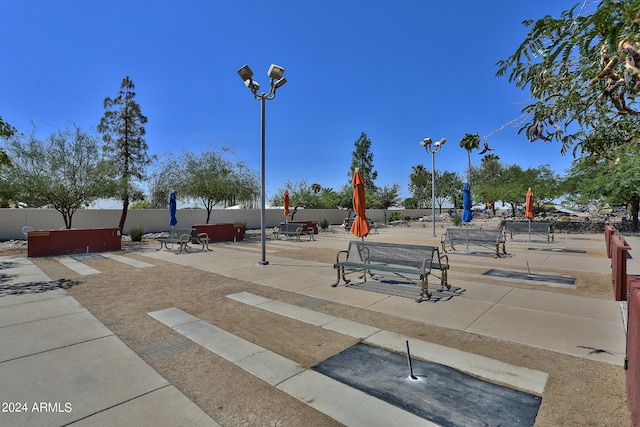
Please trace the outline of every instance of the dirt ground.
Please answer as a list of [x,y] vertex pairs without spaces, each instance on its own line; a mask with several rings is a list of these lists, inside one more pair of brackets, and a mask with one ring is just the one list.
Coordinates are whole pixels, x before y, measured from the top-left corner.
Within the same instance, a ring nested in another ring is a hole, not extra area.
[[[64,279],[70,287],[67,291],[158,372],[219,423],[224,426],[336,426],[341,424],[194,343],[187,350],[161,360],[152,360],[142,351],[148,346],[169,340],[183,337],[151,317],[146,313],[171,307],[176,307],[252,342],[308,367],[325,359],[354,344],[356,339],[280,316],[230,300],[225,295],[245,291],[294,305],[306,300],[305,296],[149,258],[132,251],[125,255],[157,265],[146,269],[122,269],[106,258],[85,262],[103,274],[80,276],[63,267],[56,261],[46,258],[31,258],[52,280]],[[441,327],[426,324],[331,302],[315,310],[423,340],[481,355],[515,365],[546,372],[549,376],[535,426],[630,426],[626,396],[625,371],[620,367]],[[569,291],[561,288],[549,290],[612,300],[611,289],[606,275],[585,274],[577,276],[577,289]],[[292,251],[279,252],[278,256],[333,263],[336,255],[334,250],[310,248]],[[26,254],[26,247],[0,248],[0,255]],[[123,242],[123,250],[135,248],[135,244]]]

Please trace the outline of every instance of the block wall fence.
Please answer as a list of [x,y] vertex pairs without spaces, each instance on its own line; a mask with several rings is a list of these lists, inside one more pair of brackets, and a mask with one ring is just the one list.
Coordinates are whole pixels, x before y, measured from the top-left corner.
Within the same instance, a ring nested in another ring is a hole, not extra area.
[[[64,227],[64,221],[62,215],[54,209],[40,209],[6,208],[0,210],[0,240],[25,240],[21,227],[28,226],[40,230],[52,230]],[[169,229],[169,210],[145,209],[129,209],[124,227],[123,234],[128,234],[132,227],[141,226],[149,233],[161,232]],[[72,228],[94,228],[117,227],[121,213],[121,209],[80,209],[74,214],[72,220]],[[219,209],[212,211],[209,223],[244,223],[248,229],[260,229],[260,209],[231,209],[225,210]],[[343,220],[347,214],[347,210],[328,210],[305,209],[297,211],[293,220],[315,220],[320,221],[327,219],[329,223],[335,225],[342,224]],[[178,227],[206,223],[206,209],[182,209],[177,211]],[[284,220],[282,209],[267,209],[265,213],[265,227],[273,227]],[[373,221],[383,221],[390,216],[390,211],[377,209],[367,210],[367,217]],[[431,215],[430,209],[399,211],[404,215],[414,217]]]

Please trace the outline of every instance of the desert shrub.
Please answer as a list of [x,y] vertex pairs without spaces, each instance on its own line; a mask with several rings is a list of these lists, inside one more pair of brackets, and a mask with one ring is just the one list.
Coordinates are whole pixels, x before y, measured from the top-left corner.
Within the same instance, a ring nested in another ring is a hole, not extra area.
[[138,242],[142,241],[142,238],[145,232],[145,228],[141,226],[134,226],[136,227],[132,227],[129,231],[130,236],[132,241],[136,241]]
[[330,224],[328,220],[325,218],[326,219],[322,219],[319,223],[320,227],[324,230],[328,228]]
[[389,221],[393,221],[402,219],[402,215],[401,212],[396,212],[398,211],[394,212],[393,212],[390,214]]
[[457,213],[452,217],[453,223],[456,226],[460,226],[462,222],[462,218],[460,214]]

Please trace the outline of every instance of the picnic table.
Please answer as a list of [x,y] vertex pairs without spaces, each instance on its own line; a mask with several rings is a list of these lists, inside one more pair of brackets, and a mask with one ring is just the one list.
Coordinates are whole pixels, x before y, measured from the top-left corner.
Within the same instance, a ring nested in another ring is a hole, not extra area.
[[196,229],[190,228],[173,228],[169,231],[167,236],[159,237],[157,239],[160,243],[160,248],[156,250],[160,250],[164,247],[165,249],[169,250],[168,244],[175,244],[179,245],[179,252],[177,253],[188,252],[189,247],[188,243],[197,243],[202,245],[202,252],[205,248],[210,251],[208,246],[209,238],[207,233],[198,233]]
[[278,239],[280,235],[291,236],[295,236],[297,241],[301,241],[300,237],[303,235],[308,235],[310,240],[315,240],[313,228],[308,227],[307,224],[301,223],[295,223],[281,222],[278,226],[274,228],[273,233],[275,238]]

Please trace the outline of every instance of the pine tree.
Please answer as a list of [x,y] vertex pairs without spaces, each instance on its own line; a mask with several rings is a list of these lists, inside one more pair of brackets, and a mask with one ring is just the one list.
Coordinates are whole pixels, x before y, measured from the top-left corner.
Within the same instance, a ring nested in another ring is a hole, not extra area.
[[358,168],[363,176],[365,183],[365,189],[371,191],[376,191],[375,180],[377,177],[377,171],[373,171],[373,153],[371,153],[371,141],[364,132],[363,132],[355,143],[355,149],[352,154],[352,161],[349,173],[349,184],[356,168]]
[[119,173],[114,194],[123,204],[119,227],[123,230],[126,219],[130,198],[135,192],[135,180],[142,180],[146,178],[145,168],[151,163],[152,159],[147,153],[148,147],[143,137],[146,132],[144,126],[147,122],[147,118],[141,113],[140,107],[135,100],[135,87],[132,80],[127,76],[122,81],[117,98],[112,99],[108,97],[104,100],[105,113],[96,129],[102,134],[104,144],[103,149],[116,165]]

